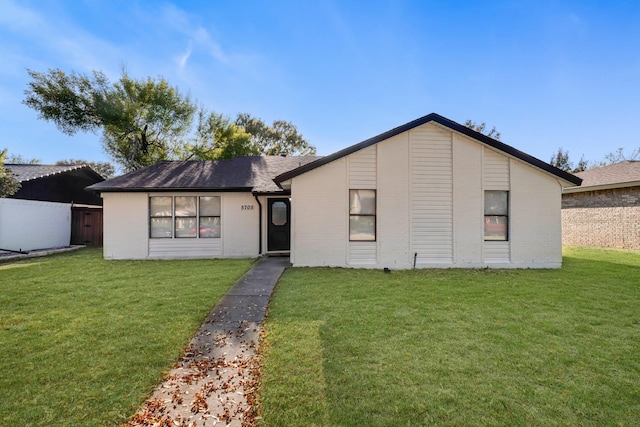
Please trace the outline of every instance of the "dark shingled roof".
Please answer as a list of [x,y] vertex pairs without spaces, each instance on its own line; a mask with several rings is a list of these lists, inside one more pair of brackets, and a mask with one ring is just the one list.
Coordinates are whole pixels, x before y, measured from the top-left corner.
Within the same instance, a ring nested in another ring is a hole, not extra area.
[[203,161],[163,161],[155,164],[106,181],[92,185],[87,189],[102,192],[141,191],[164,191],[168,190],[179,191],[199,190],[214,191],[251,191],[255,193],[283,192],[281,188],[274,183],[273,179],[278,175],[318,159],[316,156],[247,156],[225,160]]
[[593,191],[599,189],[621,188],[635,186],[640,186],[640,161],[624,161],[619,163],[592,169],[574,174],[583,179],[581,187],[577,188],[571,188],[565,189],[565,192],[572,192]]
[[51,165],[29,164],[5,164],[4,166],[13,173],[16,179],[20,182],[25,182],[41,178],[73,171],[84,169],[91,170],[90,171],[99,176],[93,169],[86,165]]
[[429,122],[434,122],[472,138],[532,165],[556,176],[575,185],[580,185],[581,179],[576,176],[554,167],[547,163],[514,148],[435,113],[432,113],[427,115],[359,143],[346,148],[316,161],[282,174],[276,177],[276,182],[280,183],[299,175],[307,172],[345,156],[402,133]]

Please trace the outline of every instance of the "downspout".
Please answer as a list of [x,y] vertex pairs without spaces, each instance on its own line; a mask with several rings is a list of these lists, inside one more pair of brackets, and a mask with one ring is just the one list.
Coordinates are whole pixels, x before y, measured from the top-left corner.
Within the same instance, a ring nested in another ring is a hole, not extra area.
[[262,205],[258,198],[259,197],[255,194],[254,193],[254,197],[259,207],[259,255],[263,254],[262,253]]

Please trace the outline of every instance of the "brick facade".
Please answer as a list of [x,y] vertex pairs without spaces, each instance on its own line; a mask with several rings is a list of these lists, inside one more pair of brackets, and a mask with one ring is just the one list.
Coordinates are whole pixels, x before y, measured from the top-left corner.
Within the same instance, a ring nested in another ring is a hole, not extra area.
[[562,194],[562,238],[563,244],[573,245],[605,247],[624,249],[640,250],[640,187],[623,188]]

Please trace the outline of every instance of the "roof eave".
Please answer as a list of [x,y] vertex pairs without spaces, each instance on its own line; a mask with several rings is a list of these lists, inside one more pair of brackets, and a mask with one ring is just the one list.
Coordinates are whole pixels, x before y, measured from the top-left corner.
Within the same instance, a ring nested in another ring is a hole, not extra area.
[[567,188],[563,190],[563,193],[573,193],[604,190],[623,188],[636,187],[640,186],[640,181],[632,181],[630,182],[605,184],[588,186],[584,187],[583,186]]
[[228,187],[224,188],[212,187],[204,187],[200,188],[196,187],[173,187],[169,188],[149,187],[140,187],[124,188],[120,187],[102,188],[95,188],[93,185],[85,188],[85,190],[90,191],[94,191],[100,193],[119,193],[124,192],[128,193],[135,192],[252,192],[252,187]]

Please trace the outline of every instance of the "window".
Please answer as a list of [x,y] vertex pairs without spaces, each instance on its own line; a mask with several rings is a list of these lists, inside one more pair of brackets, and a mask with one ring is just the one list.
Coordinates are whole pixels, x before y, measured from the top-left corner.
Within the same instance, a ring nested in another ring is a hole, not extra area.
[[220,197],[214,196],[201,196],[199,199],[200,214],[199,221],[199,238],[219,238],[221,234],[220,219],[221,212]]
[[509,196],[508,191],[503,191],[490,190],[485,191],[484,216],[484,235],[486,241],[508,241],[508,206]]
[[172,238],[172,214],[173,210],[172,201],[172,197],[150,197],[149,201],[150,217],[150,238]]
[[149,198],[150,232],[150,238],[220,238],[220,196],[154,196]]
[[349,241],[376,241],[376,190],[349,190]]
[[177,238],[196,238],[196,226],[197,216],[196,197],[191,196],[187,197],[182,196],[180,197],[175,197],[175,232],[174,236]]
[[287,224],[287,204],[281,201],[277,201],[272,203],[271,208],[271,221],[274,226],[282,226]]

